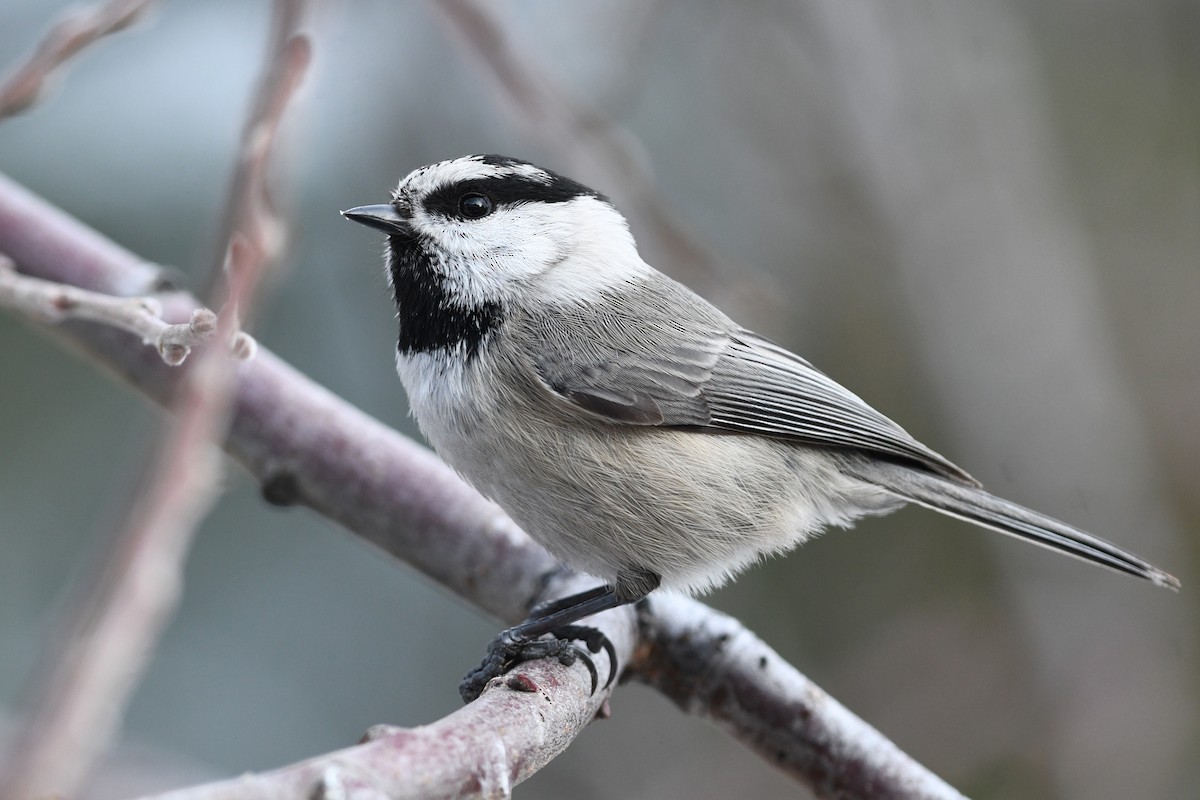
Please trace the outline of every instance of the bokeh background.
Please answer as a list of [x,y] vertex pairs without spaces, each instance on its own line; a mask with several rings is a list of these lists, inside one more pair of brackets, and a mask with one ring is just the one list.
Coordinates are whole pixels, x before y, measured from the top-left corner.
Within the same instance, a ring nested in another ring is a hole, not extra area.
[[[1200,6],[1192,0],[685,2],[489,2],[511,50],[553,101],[543,117],[517,105],[435,5],[366,1],[322,6],[312,21],[316,58],[302,105],[291,114],[284,199],[295,215],[294,245],[254,331],[262,343],[370,414],[416,436],[392,368],[393,322],[374,237],[340,219],[338,209],[384,200],[401,174],[430,161],[481,151],[514,154],[570,174],[610,195],[628,213],[647,259],[692,284],[750,326],[802,353],[998,492],[1113,539],[1178,574],[1185,588],[1178,596],[914,509],[831,534],[711,595],[828,691],[973,798],[1200,797],[1200,182]],[[371,724],[421,725],[456,709],[458,677],[477,661],[498,623],[307,511],[267,508],[250,480],[231,464],[226,494],[198,533],[181,605],[129,710],[121,743],[90,787],[88,798],[104,798],[273,767],[354,742]],[[266,3],[166,1],[148,21],[85,52],[45,103],[0,125],[0,169],[135,252],[178,269],[200,286],[212,261],[236,143],[267,35]],[[107,545],[157,428],[156,410],[32,325],[0,314],[0,711],[10,723],[19,710],[48,633]],[[616,693],[612,719],[592,726],[561,758],[518,790],[524,798],[794,797],[801,790],[728,738],[635,684]],[[64,2],[6,0],[0,10],[0,63],[24,57]]]

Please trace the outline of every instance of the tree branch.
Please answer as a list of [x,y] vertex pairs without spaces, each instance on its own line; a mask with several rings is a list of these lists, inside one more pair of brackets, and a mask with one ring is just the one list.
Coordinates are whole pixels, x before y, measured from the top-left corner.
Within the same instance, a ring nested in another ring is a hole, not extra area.
[[[71,610],[69,623],[37,674],[44,677],[0,778],[0,797],[26,798],[52,792],[71,795],[119,726],[127,702],[177,604],[182,587],[182,569],[196,526],[219,495],[220,465],[210,446],[223,438],[228,425],[235,379],[233,364],[223,348],[205,349],[179,379],[178,391],[168,404],[174,416],[159,444],[121,532],[94,585]],[[274,253],[249,234],[232,235],[226,249],[239,268],[230,272],[227,283],[228,298],[220,316],[193,307],[188,325],[166,325],[145,300],[97,297],[95,293],[63,286],[57,293],[42,281],[19,277],[7,269],[7,296],[45,314],[99,320],[153,339],[164,362],[178,364],[186,357],[197,320],[221,341],[234,341],[238,326],[236,309],[249,306]],[[254,120],[273,135],[247,129],[256,160],[244,161],[239,172],[264,169],[279,117],[307,62],[290,61],[266,75],[258,92],[272,101],[259,106],[274,117]],[[261,178],[238,183],[246,193],[263,192]],[[251,351],[246,337],[236,337],[243,355]],[[275,31],[288,42],[292,31]],[[175,343],[182,328],[187,344]],[[248,213],[248,226],[258,221]]]
[[705,718],[730,733],[775,766],[807,784],[821,798],[962,798],[958,792],[926,769],[791,666],[738,621],[693,600],[670,594],[648,598],[641,610],[642,650],[634,678],[656,688],[688,713]]
[[[468,487],[427,450],[358,411],[263,350],[238,372],[232,423],[225,446],[263,485],[264,496],[274,504],[305,504],[508,622],[518,621],[557,573],[556,563],[489,502]],[[827,797],[954,798],[958,795],[890,745],[879,734],[820,693],[735,623],[698,604],[655,596],[641,617],[643,643],[632,662],[632,675],[662,689],[689,711],[709,718]],[[105,290],[143,292],[157,280],[144,264],[6,179],[0,178],[0,245],[28,275]],[[123,332],[84,323],[68,323],[60,327],[77,344],[155,400],[167,398],[179,373]],[[367,764],[389,746],[372,743],[251,779],[262,796],[301,797],[326,777],[313,764],[340,765],[331,780],[347,780],[367,796],[375,796],[357,783],[366,774],[377,793],[392,785]],[[567,742],[591,719],[602,695],[589,699],[583,670],[540,662],[520,670],[553,696],[554,707],[568,719]],[[524,738],[505,742],[507,763],[543,764],[559,747]],[[474,704],[436,725],[448,734],[476,712],[499,728],[493,713],[510,713],[488,697],[520,694],[502,687],[485,691],[483,709],[473,713]],[[186,318],[195,301],[180,292],[161,297],[167,319]],[[692,651],[682,645],[706,630],[738,646]],[[463,783],[458,787],[464,796],[503,796],[501,786]],[[767,657],[771,682],[754,669],[759,655]],[[726,703],[715,703],[720,685],[731,688]],[[479,774],[480,767],[460,764],[462,775]],[[509,771],[514,783],[530,772]],[[535,704],[543,701],[525,695],[519,702]],[[693,686],[702,700],[687,700]],[[616,645],[621,635],[605,628]],[[628,651],[617,650],[623,664]],[[864,780],[848,780],[857,771]]]
[[[118,297],[18,274],[11,260],[0,254],[0,306],[19,311],[39,322],[57,323],[67,319],[77,319],[98,322],[138,335],[143,344],[153,346],[167,365],[180,366],[195,346],[213,337],[217,328],[217,314],[206,308],[195,308],[188,323],[170,324],[162,320],[162,305],[153,297]],[[249,335],[239,331],[230,343],[230,350],[237,358],[249,358],[254,349]]]
[[[600,175],[604,180],[597,182],[627,210],[627,216],[646,227],[639,241],[656,248],[668,262],[659,266],[707,296],[724,297],[726,303],[756,308],[759,314],[779,311],[779,292],[773,290],[771,277],[724,254],[717,258],[715,249],[672,211],[672,203],[663,201],[640,147],[604,111],[573,92],[548,70],[532,62],[520,48],[510,45],[496,9],[489,4],[467,0],[435,0],[430,6],[484,78],[491,81],[496,90],[491,96],[525,136],[559,156],[577,176]],[[723,276],[738,275],[737,281],[719,279]]]
[[125,29],[143,16],[152,4],[152,0],[109,0],[109,2],[73,11],[60,19],[47,33],[28,60],[16,68],[0,85],[0,119],[23,112],[40,100],[54,76],[64,63],[81,50],[103,37]]
[[221,244],[210,273],[210,281],[218,284],[220,275],[242,270],[257,274],[256,264],[277,263],[286,245],[286,226],[269,191],[267,176],[270,156],[276,148],[279,128],[285,112],[293,100],[312,58],[310,39],[299,31],[307,12],[308,0],[276,0],[273,7],[273,16],[264,73],[242,133],[237,163],[219,239]]
[[[513,787],[536,773],[564,750],[597,715],[607,715],[607,699],[613,687],[591,693],[591,675],[580,663],[568,668],[550,659],[528,662],[493,682],[476,701],[432,724],[410,729],[381,724],[372,728],[358,746],[323,755],[267,773],[250,775],[158,795],[155,800],[240,800],[244,798],[294,800],[313,798],[358,797],[441,799],[509,797]],[[637,623],[629,609],[617,609],[589,619],[589,624],[601,629],[614,645],[621,663],[627,662],[636,641]],[[565,574],[555,584],[551,596],[563,596],[595,585],[591,579]],[[607,657],[596,661],[601,686],[606,682]]]

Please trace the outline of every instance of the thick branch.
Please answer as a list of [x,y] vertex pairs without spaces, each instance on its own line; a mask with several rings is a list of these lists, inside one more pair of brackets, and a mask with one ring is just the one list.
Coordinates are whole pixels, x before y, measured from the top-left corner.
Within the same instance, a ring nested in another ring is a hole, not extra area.
[[641,657],[634,678],[656,688],[685,711],[710,720],[787,773],[804,781],[821,797],[905,800],[963,797],[805,677],[736,620],[695,601],[674,595],[652,596],[643,606]]
[[[525,537],[502,512],[465,485],[431,453],[330,394],[264,351],[239,370],[233,421],[225,447],[263,482],[265,496],[274,503],[302,503],[345,525],[351,531],[419,569],[474,603],[511,622],[520,619],[556,570],[554,560]],[[909,759],[896,759],[896,749],[834,702],[811,702],[812,686],[734,623],[694,603],[679,606],[668,598],[655,598],[642,624],[654,634],[641,656],[647,681],[666,690],[669,676],[675,676],[671,695],[693,713],[701,711],[818,791],[841,792],[840,797],[956,797],[952,790],[933,791],[942,784]],[[10,253],[24,272],[67,283],[85,283],[99,289],[153,283],[140,262],[8,181],[0,177],[0,250]],[[123,333],[81,324],[70,330],[74,341],[156,400],[168,394],[174,374],[153,354]],[[572,717],[568,740],[591,716],[591,704],[561,665],[538,663],[535,684],[573,688],[554,694],[555,706]],[[705,662],[687,663],[698,655],[681,644],[706,626],[733,641],[758,643],[717,659],[715,650],[701,651]],[[732,703],[715,704],[711,691],[705,700],[683,704],[690,683],[683,678],[699,669],[709,678],[703,687],[740,687]],[[358,783],[359,758],[374,758],[373,743],[336,754],[338,773],[366,795],[376,796]],[[163,299],[168,318],[186,316],[194,301],[182,294]],[[531,751],[509,751],[509,761],[535,763],[552,749],[530,744]],[[764,653],[779,681],[755,680],[754,658]],[[858,770],[872,778],[864,782],[831,782],[830,777]],[[276,797],[301,797],[297,783],[280,784]],[[483,785],[462,785],[464,796],[487,796]],[[334,764],[325,757],[296,766],[311,776],[312,764]],[[280,771],[253,779],[272,787]],[[811,714],[805,725],[797,725],[793,713]],[[130,268],[142,270],[137,281],[127,277]],[[483,696],[515,693],[491,690]]]
[[[345,797],[446,799],[461,798],[508,798],[513,787],[530,777],[563,751],[597,714],[604,714],[612,686],[591,696],[591,674],[578,662],[569,668],[545,659],[524,664],[496,681],[476,701],[430,725],[407,729],[382,724],[371,729],[361,745],[300,762],[274,771],[166,793],[156,800],[286,800]],[[629,658],[636,638],[636,620],[628,608],[591,617],[588,623],[602,630],[613,643],[622,664]],[[553,596],[562,596],[594,585],[590,580],[571,575],[555,582]],[[607,681],[607,657],[595,660],[601,686]]]

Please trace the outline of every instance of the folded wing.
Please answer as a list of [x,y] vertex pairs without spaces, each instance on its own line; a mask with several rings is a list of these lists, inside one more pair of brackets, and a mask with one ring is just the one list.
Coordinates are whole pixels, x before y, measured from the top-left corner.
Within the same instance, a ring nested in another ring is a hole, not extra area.
[[537,329],[528,340],[538,342],[539,352],[529,354],[542,381],[554,394],[588,412],[615,423],[691,428],[701,432],[753,434],[795,441],[818,447],[852,449],[917,467],[967,485],[978,485],[967,473],[911,437],[906,431],[803,359],[764,338],[737,326],[726,316],[675,282],[662,278],[631,291],[611,295],[605,303],[569,305],[530,323]]

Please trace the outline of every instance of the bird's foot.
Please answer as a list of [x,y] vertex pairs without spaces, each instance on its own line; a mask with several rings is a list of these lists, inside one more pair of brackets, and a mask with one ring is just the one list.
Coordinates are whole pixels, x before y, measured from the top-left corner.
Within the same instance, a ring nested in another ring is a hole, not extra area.
[[[542,658],[555,658],[566,667],[581,659],[591,675],[591,692],[595,692],[598,685],[598,673],[590,654],[597,654],[603,649],[608,653],[610,666],[605,688],[611,684],[616,673],[617,661],[614,647],[607,637],[597,629],[580,625],[565,625],[550,632],[547,638],[530,639],[523,636],[514,627],[503,631],[493,640],[481,665],[466,675],[459,686],[460,695],[466,704],[479,697],[489,681],[507,672],[521,663]],[[584,642],[589,652],[585,652],[573,643]]]

